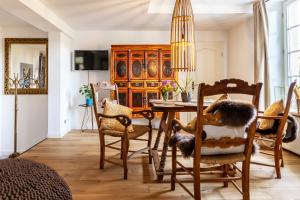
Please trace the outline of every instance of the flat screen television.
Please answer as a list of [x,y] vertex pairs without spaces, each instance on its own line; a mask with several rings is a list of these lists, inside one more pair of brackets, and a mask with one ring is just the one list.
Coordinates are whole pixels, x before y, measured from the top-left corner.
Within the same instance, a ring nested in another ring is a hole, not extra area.
[[74,65],[75,65],[74,69],[77,70],[108,70],[109,66],[109,60],[108,51],[106,50],[75,50],[74,61]]

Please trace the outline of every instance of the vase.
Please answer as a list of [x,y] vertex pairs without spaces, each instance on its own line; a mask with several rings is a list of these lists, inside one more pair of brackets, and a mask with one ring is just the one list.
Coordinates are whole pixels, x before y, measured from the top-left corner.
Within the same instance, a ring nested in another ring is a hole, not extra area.
[[162,94],[163,100],[166,101],[167,101],[169,97],[169,93],[167,92],[163,93]]
[[191,95],[192,97],[191,93],[192,92],[182,92],[181,94],[182,102],[191,102],[191,98],[192,100]]
[[88,106],[92,106],[93,104],[93,99],[89,98],[87,98],[86,101],[86,105]]

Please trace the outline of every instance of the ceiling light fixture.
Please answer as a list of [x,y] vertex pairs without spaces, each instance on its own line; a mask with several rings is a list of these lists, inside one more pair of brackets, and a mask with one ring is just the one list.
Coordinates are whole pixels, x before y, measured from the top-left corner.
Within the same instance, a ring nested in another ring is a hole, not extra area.
[[171,44],[172,66],[173,69],[179,71],[195,71],[196,69],[195,35],[194,24],[194,19],[193,12],[190,0],[176,0],[176,1],[173,13],[171,29]]

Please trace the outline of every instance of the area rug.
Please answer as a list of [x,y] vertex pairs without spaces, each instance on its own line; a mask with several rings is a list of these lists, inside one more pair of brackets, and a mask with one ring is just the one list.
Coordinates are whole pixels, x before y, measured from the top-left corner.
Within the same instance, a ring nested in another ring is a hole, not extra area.
[[68,200],[73,199],[69,188],[65,181],[51,168],[43,164],[24,159],[6,159],[0,161],[0,199],[6,200],[19,199],[30,200],[28,199],[44,200],[48,199],[59,200]]

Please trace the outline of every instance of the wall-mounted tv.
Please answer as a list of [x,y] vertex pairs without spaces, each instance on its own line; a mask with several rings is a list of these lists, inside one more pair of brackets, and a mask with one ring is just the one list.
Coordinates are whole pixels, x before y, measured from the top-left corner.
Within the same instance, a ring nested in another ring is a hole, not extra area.
[[75,50],[74,61],[74,65],[75,65],[74,69],[77,70],[108,70],[109,66],[109,58],[108,51],[106,50]]

